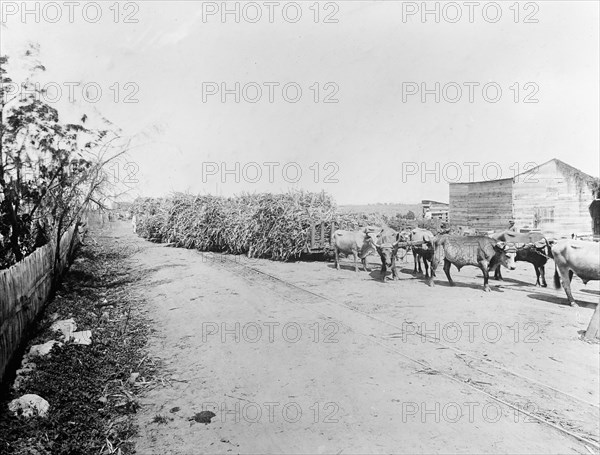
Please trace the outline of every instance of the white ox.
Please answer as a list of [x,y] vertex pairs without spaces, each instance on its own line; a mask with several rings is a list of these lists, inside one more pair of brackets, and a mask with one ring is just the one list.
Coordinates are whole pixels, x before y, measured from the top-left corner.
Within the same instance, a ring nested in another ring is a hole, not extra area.
[[366,257],[370,254],[377,254],[375,243],[377,238],[377,233],[371,228],[367,227],[359,231],[336,230],[333,237],[333,243],[335,255],[335,266],[339,271],[339,252],[346,255],[353,254],[355,271],[358,272],[357,257],[359,257],[363,266],[363,270],[369,271],[366,265]]
[[559,289],[561,281],[571,306],[577,306],[572,294],[570,284],[574,272],[586,285],[589,281],[600,280],[600,243],[568,239],[558,241],[552,246],[551,250],[555,265],[554,285]]

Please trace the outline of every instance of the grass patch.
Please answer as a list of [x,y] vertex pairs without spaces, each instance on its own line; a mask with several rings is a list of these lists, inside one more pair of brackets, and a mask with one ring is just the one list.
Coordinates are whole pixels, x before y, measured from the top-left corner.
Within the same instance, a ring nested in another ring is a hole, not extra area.
[[[48,304],[34,331],[30,344],[36,344],[60,337],[49,329],[54,320],[74,318],[79,330],[93,330],[92,345],[81,346],[68,343],[61,347],[55,347],[48,357],[35,359],[36,368],[5,396],[0,404],[0,454],[87,454],[134,453],[132,437],[136,434],[133,417],[139,406],[136,397],[154,383],[155,366],[143,353],[150,328],[141,311],[143,302],[135,298],[131,288],[141,276],[127,259],[136,251],[99,234],[98,242],[90,242],[83,247],[52,302]],[[48,418],[34,418],[27,420],[13,416],[8,410],[7,402],[26,393],[36,393],[51,403]],[[133,372],[140,373],[136,381],[129,380]]]

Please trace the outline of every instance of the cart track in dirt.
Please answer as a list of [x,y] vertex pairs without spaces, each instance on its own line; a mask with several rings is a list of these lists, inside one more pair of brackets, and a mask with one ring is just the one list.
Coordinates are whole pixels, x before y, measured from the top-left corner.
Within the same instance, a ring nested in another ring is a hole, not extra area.
[[[320,315],[337,321],[354,332],[420,366],[429,370],[429,374],[438,374],[457,382],[527,417],[570,436],[598,450],[600,449],[597,423],[600,419],[600,408],[598,404],[585,401],[571,394],[534,379],[522,375],[498,364],[494,360],[481,358],[422,333],[417,329],[409,332],[395,323],[356,309],[325,295],[309,290],[283,279],[230,258],[225,255],[198,252],[210,262],[224,268],[247,281],[254,284],[259,281],[284,300],[298,304]],[[333,316],[336,312],[317,310],[317,304],[326,304],[333,308],[337,307],[356,316],[369,319],[380,327],[391,327],[400,331],[380,336],[363,332],[341,315]],[[440,347],[417,351],[433,359],[419,360],[414,354],[409,356],[401,346],[408,346],[412,349],[426,346],[431,343]],[[438,355],[445,350],[454,352],[454,356]],[[517,291],[531,293],[530,289],[512,289]],[[518,403],[523,401],[524,396],[529,399],[525,405]],[[552,406],[542,405],[550,398]],[[402,338],[402,344],[392,340]],[[537,397],[535,402],[528,401],[532,397]],[[412,334],[412,342],[407,342]],[[575,407],[573,401],[578,402]]]

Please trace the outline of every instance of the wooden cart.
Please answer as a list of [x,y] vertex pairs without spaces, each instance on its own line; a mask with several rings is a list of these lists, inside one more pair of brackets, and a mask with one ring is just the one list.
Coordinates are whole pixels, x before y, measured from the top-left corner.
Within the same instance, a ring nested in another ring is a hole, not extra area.
[[336,231],[335,222],[327,223],[323,221],[316,223],[312,223],[311,228],[310,244],[305,253],[313,254],[326,253],[333,250],[333,233]]

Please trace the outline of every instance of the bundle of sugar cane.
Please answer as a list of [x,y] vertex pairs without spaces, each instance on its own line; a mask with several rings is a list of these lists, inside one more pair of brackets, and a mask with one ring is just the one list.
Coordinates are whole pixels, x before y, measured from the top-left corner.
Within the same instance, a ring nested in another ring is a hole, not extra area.
[[196,196],[188,194],[176,193],[166,198],[139,198],[133,203],[132,212],[137,215],[138,234],[153,241],[172,243],[176,246],[201,250],[241,254],[284,261],[293,258],[297,258],[310,247],[311,225],[325,221],[329,225],[335,220],[336,229],[357,229],[371,224],[382,225],[381,216],[360,214],[336,214],[336,208],[331,196],[324,193],[295,191],[283,194],[260,193],[256,194],[244,194],[229,198],[207,195]]

